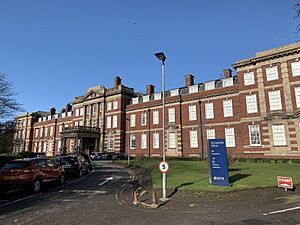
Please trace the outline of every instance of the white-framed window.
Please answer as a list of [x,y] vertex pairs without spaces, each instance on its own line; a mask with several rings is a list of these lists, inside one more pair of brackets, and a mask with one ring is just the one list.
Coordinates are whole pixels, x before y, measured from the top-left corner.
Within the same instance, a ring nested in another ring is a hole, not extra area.
[[269,91],[268,93],[270,108],[271,112],[273,110],[280,110],[282,109],[281,96],[280,90],[276,90],[272,91]]
[[225,129],[225,133],[226,147],[235,147],[235,137],[234,128],[230,127],[226,128]]
[[42,122],[42,118],[41,116],[38,120],[38,122]]
[[44,135],[47,137],[48,135],[48,126],[47,128],[46,126]]
[[109,136],[108,139],[108,149],[112,150],[113,148],[114,150],[114,137],[113,136]]
[[42,152],[42,142],[39,142],[38,148],[38,152]]
[[159,112],[160,111],[156,110],[154,111],[153,112],[153,124],[155,125],[159,124]]
[[254,76],[254,72],[253,71],[251,72],[244,73],[244,85],[246,86],[255,84]]
[[161,98],[161,93],[155,93],[154,96],[154,100],[160,100]]
[[135,114],[131,114],[130,117],[130,127],[135,127],[136,123],[136,115]]
[[209,128],[207,129],[206,130],[207,136],[207,140],[211,139],[215,139],[215,129]]
[[205,83],[205,90],[211,90],[215,89],[215,81],[212,81]]
[[256,94],[249,94],[251,95],[246,95],[246,105],[247,113],[256,113],[258,112],[257,105],[257,101]]
[[80,121],[79,124],[81,126],[85,125],[84,124],[83,121]]
[[107,116],[107,128],[111,128],[111,116]]
[[92,113],[96,113],[97,111],[97,104],[93,104],[92,107]]
[[118,124],[117,126],[118,122],[118,117],[119,116],[115,115],[113,117],[113,122],[112,126],[113,128],[117,128]]
[[43,145],[43,152],[46,152],[47,144],[47,142],[44,142]]
[[107,104],[107,109],[108,111],[112,110],[112,104],[113,103],[109,102]]
[[249,132],[249,136],[250,146],[259,146],[261,145],[260,132],[259,125],[250,125],[248,126]]
[[223,87],[233,86],[233,78],[232,77],[223,79],[222,80]]
[[141,125],[144,126],[146,125],[146,112],[142,112],[141,115]]
[[52,125],[50,128],[50,136],[53,136],[53,132],[54,128]]
[[102,112],[103,108],[103,104],[101,102],[99,105],[99,111]]
[[37,138],[39,133],[39,129],[36,129],[35,132],[35,137]]
[[132,104],[138,104],[139,102],[139,97],[134,97],[136,98],[132,98]]
[[266,75],[267,81],[277,80],[278,78],[278,67],[276,66],[272,66],[274,67],[267,67],[266,70]]
[[90,105],[87,105],[86,108],[86,114],[89,114],[90,112]]
[[80,116],[83,116],[84,114],[84,108],[82,108],[84,107],[80,108]]
[[292,76],[295,76],[293,77],[298,76],[300,75],[300,61],[295,61],[297,62],[292,62],[291,64],[292,72]]
[[118,109],[118,101],[116,99],[113,103],[113,108],[114,110]]
[[145,102],[149,102],[149,95],[144,96],[142,98],[144,103]]
[[146,149],[147,147],[147,135],[145,134],[141,134],[141,149]]
[[59,140],[58,143],[58,151],[60,151],[61,145],[61,140]]
[[154,149],[158,149],[159,147],[159,133],[153,133],[153,147]]
[[194,86],[189,86],[189,94],[196,93],[198,92],[198,85],[192,85]]
[[136,139],[135,135],[131,134],[130,137],[130,149],[135,149],[136,145]]
[[198,135],[197,130],[190,130],[190,148],[198,148]]
[[[66,113],[65,112],[61,114],[61,117],[64,118],[66,117]],[[88,111],[87,113],[89,113]]]
[[273,140],[274,146],[286,146],[286,139],[284,125],[272,125]]
[[197,120],[196,109],[196,105],[189,105],[189,121],[193,121]]
[[214,117],[214,111],[213,102],[209,102],[205,103],[205,113],[206,119],[213,119]]
[[80,114],[80,110],[81,109],[77,108],[75,110],[75,116],[79,116]]
[[223,100],[223,107],[224,117],[232,117],[233,115],[232,99],[227,99],[229,100]]
[[63,128],[63,125],[59,125],[59,132],[62,132]]
[[175,122],[175,108],[171,107],[173,108],[169,108],[168,111],[168,117],[169,123],[171,123]]
[[76,128],[79,124],[79,122],[77,121],[75,121],[75,126]]
[[171,97],[176,96],[180,95],[179,94],[179,89],[173,89],[175,90],[170,90],[170,93]]
[[43,128],[40,128],[40,137],[43,137]]
[[169,135],[169,148],[172,149],[176,148],[176,136],[175,132],[170,132]]
[[296,107],[299,108],[300,108],[300,87],[295,87],[295,93]]

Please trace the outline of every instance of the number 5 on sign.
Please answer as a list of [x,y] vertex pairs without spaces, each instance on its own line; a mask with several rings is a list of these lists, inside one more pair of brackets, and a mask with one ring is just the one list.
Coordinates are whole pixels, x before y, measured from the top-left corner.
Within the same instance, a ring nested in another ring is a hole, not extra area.
[[167,173],[169,170],[169,164],[165,161],[161,161],[159,164],[159,169],[161,173]]

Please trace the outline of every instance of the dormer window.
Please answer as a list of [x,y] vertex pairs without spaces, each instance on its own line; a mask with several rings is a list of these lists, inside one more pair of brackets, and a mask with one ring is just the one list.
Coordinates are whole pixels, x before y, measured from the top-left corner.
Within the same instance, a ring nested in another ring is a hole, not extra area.
[[213,81],[205,83],[205,90],[211,90],[215,89],[215,81]]
[[132,104],[138,104],[139,102],[139,97],[134,97],[136,98],[132,98]]
[[223,87],[233,86],[233,78],[231,77],[229,78],[223,79],[222,81]]
[[143,102],[149,102],[149,95],[145,95],[147,96],[143,96]]
[[40,118],[39,117],[38,122],[42,122],[42,118]]
[[161,98],[161,93],[158,93],[154,94],[154,100],[160,100]]
[[170,91],[171,97],[176,96],[180,95],[179,94],[179,89],[175,89]]
[[194,86],[189,86],[189,94],[196,93],[198,92],[198,85],[192,85]]

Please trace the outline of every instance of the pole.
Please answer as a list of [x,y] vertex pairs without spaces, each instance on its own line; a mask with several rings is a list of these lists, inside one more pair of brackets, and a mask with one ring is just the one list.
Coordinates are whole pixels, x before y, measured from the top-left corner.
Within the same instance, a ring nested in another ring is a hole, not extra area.
[[[163,161],[167,160],[166,159],[165,144],[165,61],[163,58],[162,63],[162,117],[163,135],[162,141],[163,143]],[[166,192],[167,181],[166,180],[166,173],[163,173],[162,179],[163,187],[163,199],[167,199]]]

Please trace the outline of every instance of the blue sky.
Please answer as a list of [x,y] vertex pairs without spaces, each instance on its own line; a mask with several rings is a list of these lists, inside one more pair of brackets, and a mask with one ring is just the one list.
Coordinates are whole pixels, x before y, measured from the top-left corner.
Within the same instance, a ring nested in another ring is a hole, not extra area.
[[231,68],[231,64],[239,60],[254,56],[255,52],[294,42],[300,39],[300,33],[295,32],[300,19],[293,19],[295,14],[293,8],[295,1],[285,0],[253,0],[249,1],[233,0],[222,1],[184,0],[153,0],[149,1],[133,0],[92,0],[86,1],[80,0],[28,0],[24,1],[14,0],[0,0],[0,7],[0,71],[6,73],[9,80],[13,82],[17,99],[28,112],[39,110],[48,111],[53,105],[59,111],[76,96],[84,94],[87,88],[101,84],[107,87],[113,87],[113,79],[116,75],[120,75],[124,85],[134,87],[136,91],[144,92],[146,84],[152,84],[156,86],[156,91],[161,91],[161,63],[154,57],[155,52],[162,51],[167,55],[166,68],[166,89],[184,86],[184,74],[194,74],[196,83],[219,78],[222,74],[224,68]]

